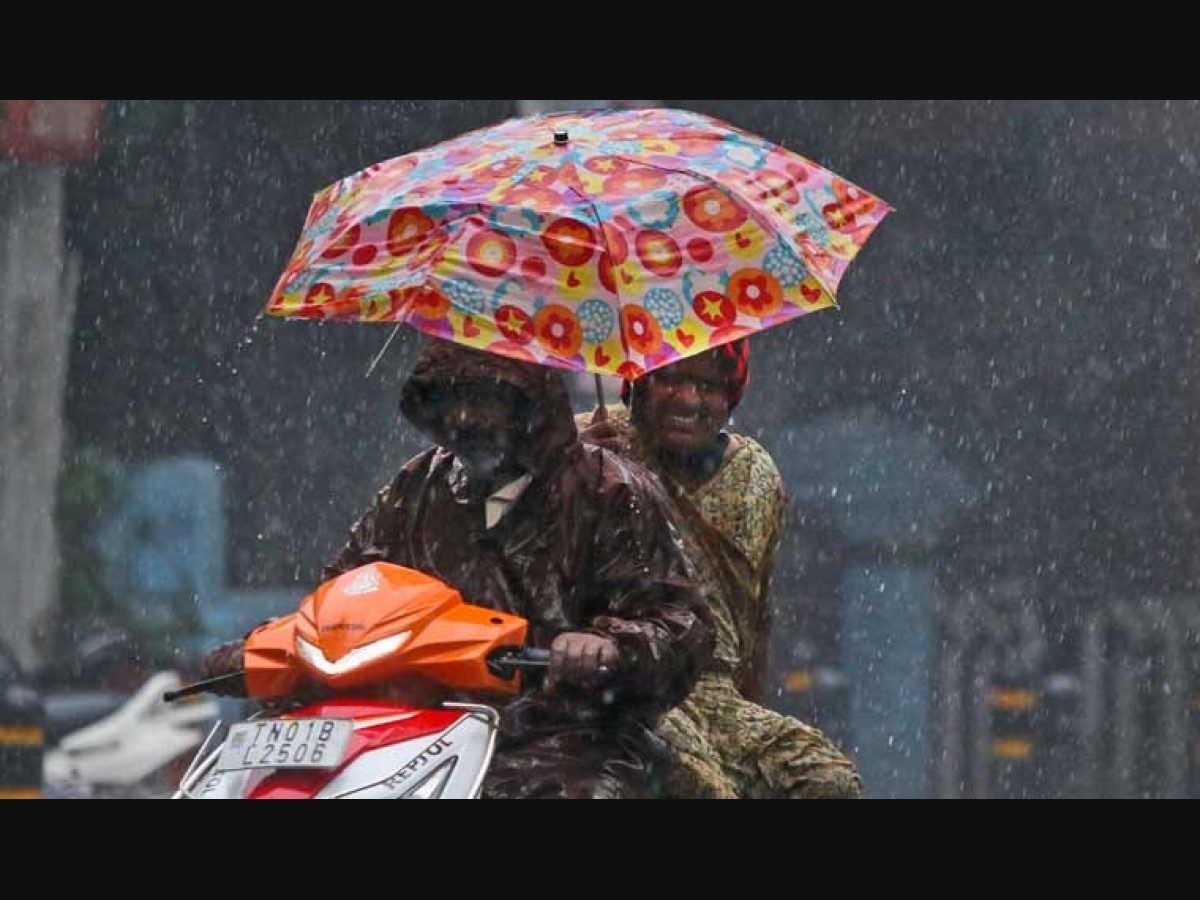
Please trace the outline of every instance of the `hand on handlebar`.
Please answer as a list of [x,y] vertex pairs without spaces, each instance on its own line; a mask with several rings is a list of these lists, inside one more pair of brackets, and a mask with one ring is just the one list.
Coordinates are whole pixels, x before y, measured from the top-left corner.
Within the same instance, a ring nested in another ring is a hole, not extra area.
[[601,685],[616,666],[619,657],[617,643],[611,638],[579,632],[567,632],[557,636],[551,644],[550,668],[546,688],[552,691],[558,682],[580,685],[584,687],[595,687]]

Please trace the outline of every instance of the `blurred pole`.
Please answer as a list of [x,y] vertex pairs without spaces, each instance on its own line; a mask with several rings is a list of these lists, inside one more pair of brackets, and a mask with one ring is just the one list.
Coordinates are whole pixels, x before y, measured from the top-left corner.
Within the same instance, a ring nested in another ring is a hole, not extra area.
[[0,571],[5,579],[0,636],[27,669],[38,662],[37,630],[44,626],[57,600],[59,558],[54,514],[64,428],[63,400],[80,269],[78,257],[67,252],[65,241],[65,165],[86,165],[98,159],[105,102],[101,100],[0,100],[0,435]]
[[1109,789],[1106,795],[1118,799],[1131,799],[1137,796],[1136,764],[1138,760],[1139,726],[1142,717],[1141,692],[1147,673],[1142,652],[1146,639],[1144,624],[1131,604],[1119,602],[1114,605],[1112,619],[1115,657],[1113,661],[1112,714],[1111,730],[1112,738],[1112,756],[1108,774]]
[[0,799],[39,799],[42,795],[43,773],[45,746],[44,714],[42,698],[36,691],[20,680],[2,682],[3,694],[0,698]]
[[67,253],[64,239],[65,171],[59,166],[0,160],[0,379],[0,553],[0,569],[5,579],[0,636],[26,668],[37,662],[35,632],[57,600],[58,549],[54,521],[55,494],[63,439],[63,401],[79,266]]
[[1082,748],[1083,796],[1087,798],[1103,797],[1106,786],[1104,777],[1105,695],[1104,675],[1107,658],[1105,635],[1108,615],[1104,606],[1098,605],[1085,618],[1081,666],[1083,691],[1080,714],[1080,744]]
[[990,784],[987,797],[998,799],[1024,799],[1036,796],[1037,788],[1036,781],[1037,765],[1044,748],[1035,743],[1034,722],[1041,697],[1037,684],[1032,678],[1004,678],[991,686],[986,699],[990,712],[991,746]]
[[1190,799],[1200,799],[1200,609],[1192,597],[1178,610],[1186,636],[1185,651],[1189,663],[1184,674],[1187,682],[1184,701],[1186,708],[1184,721],[1187,759],[1187,773],[1186,796]]
[[1001,799],[1034,798],[1042,795],[1041,773],[1047,761],[1047,746],[1039,741],[1038,726],[1043,715],[1042,687],[1046,676],[1046,631],[1033,583],[1015,579],[995,586],[996,601],[989,610],[989,638],[995,642],[997,666],[986,696],[989,714],[989,797]]
[[1035,733],[1041,756],[1038,765],[1039,797],[1045,799],[1076,799],[1082,797],[1083,766],[1084,756],[1080,735],[1079,722],[1082,707],[1083,679],[1074,671],[1060,670],[1048,672],[1043,681],[1042,703],[1039,715],[1035,717]]
[[991,769],[991,720],[988,696],[997,668],[995,643],[988,640],[985,632],[978,643],[970,671],[971,675],[968,685],[969,707],[968,725],[969,729],[969,760],[966,799],[984,799],[988,797],[989,780]]
[[1159,796],[1170,799],[1180,799],[1187,796],[1188,762],[1188,685],[1185,643],[1187,639],[1186,624],[1173,605],[1153,600],[1146,602],[1154,621],[1157,634],[1160,640],[1160,657],[1162,670],[1158,720],[1160,724],[1158,739],[1161,757],[1162,786]]
[[844,670],[849,681],[849,716],[853,755],[871,798],[925,798],[934,792],[932,759],[934,715],[932,705],[938,650],[935,623],[937,587],[933,564],[913,552],[906,558],[885,546],[865,548],[845,569],[841,587],[846,606],[843,646]]
[[967,694],[966,675],[968,656],[976,633],[977,613],[973,595],[967,594],[945,602],[942,614],[942,647],[939,659],[934,703],[938,722],[940,753],[936,754],[935,796],[939,799],[956,799],[966,796],[967,720]]

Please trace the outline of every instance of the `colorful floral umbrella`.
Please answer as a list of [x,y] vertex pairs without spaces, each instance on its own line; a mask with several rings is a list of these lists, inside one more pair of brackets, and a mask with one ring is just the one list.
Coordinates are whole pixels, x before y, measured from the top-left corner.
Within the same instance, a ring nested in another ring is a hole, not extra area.
[[811,161],[724,123],[686,111],[650,109],[516,118],[365,169],[316,194],[296,250],[272,295],[267,312],[278,316],[407,324],[429,334],[514,358],[629,378],[721,344],[835,304],[835,291],[847,267],[891,207]]

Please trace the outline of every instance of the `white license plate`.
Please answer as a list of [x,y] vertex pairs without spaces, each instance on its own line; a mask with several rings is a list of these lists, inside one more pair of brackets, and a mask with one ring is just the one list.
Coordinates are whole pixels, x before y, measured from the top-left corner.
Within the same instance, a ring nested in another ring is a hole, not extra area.
[[216,766],[221,771],[268,768],[273,769],[324,769],[336,767],[343,759],[353,731],[353,721],[346,719],[263,719],[232,725]]

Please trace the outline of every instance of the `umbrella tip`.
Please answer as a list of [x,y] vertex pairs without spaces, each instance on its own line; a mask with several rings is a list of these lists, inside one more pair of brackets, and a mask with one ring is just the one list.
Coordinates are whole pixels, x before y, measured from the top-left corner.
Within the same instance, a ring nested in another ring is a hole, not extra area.
[[569,142],[569,132],[565,129],[555,129],[553,137],[553,141],[556,146],[566,146]]

